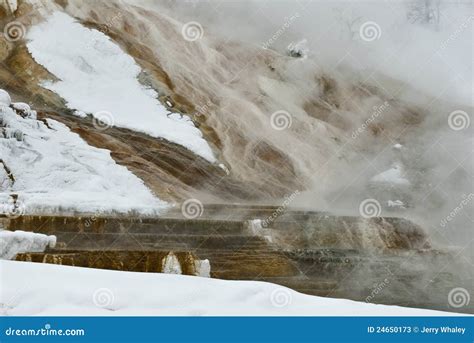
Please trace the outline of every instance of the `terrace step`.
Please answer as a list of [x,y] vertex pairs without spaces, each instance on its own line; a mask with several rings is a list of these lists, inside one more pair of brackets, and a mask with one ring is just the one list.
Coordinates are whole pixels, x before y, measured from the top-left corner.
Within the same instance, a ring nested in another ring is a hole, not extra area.
[[[204,205],[204,212],[198,219],[184,219],[180,209],[174,209],[157,218],[115,217],[22,216],[18,218],[0,219],[0,225],[9,230],[23,230],[57,235],[57,247],[42,253],[24,253],[17,256],[18,260],[110,269],[160,273],[163,259],[171,252],[179,256],[183,272],[192,275],[191,261],[209,259],[211,268],[211,276],[222,279],[267,281],[286,286],[308,294],[345,298],[364,301],[369,297],[371,302],[451,310],[446,300],[450,289],[461,286],[472,291],[472,279],[452,273],[461,265],[453,254],[433,249],[425,232],[416,224],[400,218],[364,218],[330,215],[326,213],[302,210],[286,210],[274,216],[279,206]],[[472,313],[472,307],[458,310]],[[381,289],[374,296],[374,289]]]

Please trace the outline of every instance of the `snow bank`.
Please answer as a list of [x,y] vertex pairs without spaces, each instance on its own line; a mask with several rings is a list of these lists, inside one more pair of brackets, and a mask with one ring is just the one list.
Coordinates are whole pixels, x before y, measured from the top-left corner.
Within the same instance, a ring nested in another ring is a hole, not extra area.
[[0,105],[9,106],[11,104],[11,100],[10,96],[7,92],[2,89],[0,89]]
[[54,247],[56,244],[56,236],[51,235],[51,236],[31,232],[19,231],[14,231],[0,230],[0,259],[13,259],[18,253],[29,252],[43,252],[48,247]]
[[142,86],[137,78],[141,70],[132,57],[124,52],[104,34],[96,30],[86,28],[71,17],[61,12],[55,12],[45,22],[30,28],[28,36],[29,42],[27,46],[34,59],[61,80],[59,82],[46,82],[43,86],[55,92],[66,100],[70,108],[94,114],[105,111],[111,114],[114,125],[140,131],[155,137],[162,137],[170,141],[181,145],[212,162],[216,160],[211,149],[189,117],[170,113],[157,99],[158,95],[154,90]]
[[[84,212],[123,212],[136,211],[144,214],[155,213],[167,205],[154,196],[141,180],[124,167],[116,164],[110,155],[110,151],[90,146],[76,134],[70,131],[68,127],[56,121],[48,119],[44,122],[35,119],[36,115],[26,104],[17,103],[8,107],[4,105],[0,106],[0,173],[0,213],[12,214],[10,210],[14,210],[15,214],[51,212],[69,210]],[[0,98],[6,98],[5,93],[0,91]],[[16,112],[12,107],[17,108]]]
[[334,299],[305,295],[271,283],[248,281],[230,281],[178,275],[113,271],[14,261],[0,261],[0,271],[2,278],[0,297],[0,311],[5,315],[39,315],[43,316],[60,315],[168,315],[205,315],[244,316],[279,315],[292,316],[296,315],[337,316],[343,315],[380,316],[426,316],[449,315],[450,313],[393,306],[377,305],[340,299]]

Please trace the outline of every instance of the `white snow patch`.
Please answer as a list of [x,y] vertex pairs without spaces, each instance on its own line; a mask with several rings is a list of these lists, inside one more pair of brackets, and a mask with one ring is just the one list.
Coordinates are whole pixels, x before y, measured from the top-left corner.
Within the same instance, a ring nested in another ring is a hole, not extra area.
[[210,277],[210,273],[211,269],[210,262],[208,259],[203,259],[205,260],[195,260],[194,263],[195,267],[196,275],[202,277]]
[[221,163],[218,166],[227,174],[225,175],[230,175],[230,171],[225,164]]
[[35,60],[58,78],[58,82],[44,82],[44,87],[55,92],[67,101],[68,107],[93,114],[104,110],[112,113],[114,125],[146,133],[154,137],[161,137],[185,147],[211,162],[216,160],[210,147],[203,137],[201,131],[196,128],[188,116],[177,115],[168,117],[168,111],[157,99],[158,95],[155,91],[140,84],[137,78],[141,70],[132,57],[127,54],[105,34],[93,29],[89,29],[77,22],[73,18],[62,12],[55,12],[44,22],[34,26],[29,30],[27,47]]
[[13,259],[18,253],[29,252],[43,252],[48,247],[54,247],[56,244],[56,236],[50,235],[50,236],[42,234],[22,231],[14,231],[0,230],[0,259]]
[[9,93],[2,89],[0,89],[0,104],[6,106],[10,106],[11,102],[11,99]]
[[[167,205],[154,196],[141,180],[124,167],[116,164],[110,155],[110,151],[90,146],[76,134],[63,124],[47,118],[48,125],[31,117],[23,117],[10,108],[3,105],[0,109],[0,125],[4,130],[4,135],[0,137],[0,156],[16,180],[12,183],[1,164],[0,169],[5,171],[0,173],[0,205],[9,205],[12,199],[11,194],[18,194],[17,205],[21,206],[22,211],[28,213],[39,213],[72,210],[83,212],[108,212],[115,211],[124,213],[134,211],[146,214],[155,214]],[[0,210],[7,208],[9,206],[0,206]]]
[[397,185],[409,185],[410,183],[407,179],[403,177],[403,173],[401,165],[397,164],[396,163],[393,167],[371,178],[371,181],[374,182],[381,183],[385,183]]
[[162,264],[162,272],[168,274],[182,274],[182,271],[181,266],[178,259],[175,254],[171,252],[163,259]]
[[398,143],[394,145],[393,144],[393,148],[397,150],[403,149],[401,148],[404,147],[400,144]]
[[12,13],[13,13],[17,10],[18,6],[17,0],[7,0],[9,7]]
[[87,116],[87,114],[85,112],[77,110],[75,110],[74,112],[74,116],[75,115],[82,118],[86,118]]
[[392,200],[388,200],[387,204],[389,208],[396,208],[405,209],[405,205],[404,204],[401,200],[397,200],[393,201]]
[[[190,276],[153,273],[124,272],[25,262],[2,260],[0,264],[0,272],[2,276],[2,292],[0,292],[0,315],[23,315],[58,316],[68,315],[145,316],[203,315],[208,316],[352,316],[435,316],[458,315],[454,313],[371,304],[342,299],[335,299],[305,295],[284,287],[269,283],[252,281],[228,281]],[[106,292],[110,300],[106,306],[98,306],[95,297],[101,292]],[[282,305],[280,301],[281,296],[289,300]]]
[[247,222],[249,229],[253,232],[251,233],[256,233],[260,230],[263,229],[263,220],[261,219],[251,219],[253,220],[248,220],[248,222]]
[[30,107],[28,104],[21,102],[15,102],[17,103],[12,103],[11,106],[14,109],[24,117],[28,117],[33,119],[37,119],[37,112],[33,110],[32,111]]
[[293,57],[307,58],[309,51],[307,39],[303,39],[297,42],[293,42],[288,45],[287,50],[288,54]]

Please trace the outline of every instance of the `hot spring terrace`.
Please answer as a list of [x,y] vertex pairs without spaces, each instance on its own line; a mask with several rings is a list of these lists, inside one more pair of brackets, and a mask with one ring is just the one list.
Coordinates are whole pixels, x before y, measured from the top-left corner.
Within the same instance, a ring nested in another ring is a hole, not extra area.
[[147,272],[163,272],[164,260],[172,253],[178,261],[183,274],[197,275],[196,262],[207,259],[210,263],[210,277],[223,279],[268,281],[286,286],[307,294],[354,299],[360,301],[472,313],[472,308],[466,307],[459,309],[450,308],[447,299],[449,291],[454,287],[472,285],[473,278],[458,272],[463,268],[453,253],[432,248],[428,235],[419,226],[403,218],[383,217],[366,219],[361,217],[337,216],[327,213],[294,209],[282,210],[275,206],[223,205],[205,205],[201,216],[191,219],[185,218],[179,208],[171,210],[160,217],[91,216],[36,216],[24,215],[17,218],[0,218],[0,225],[9,230],[21,230],[57,236],[57,245],[41,253],[19,253],[16,260],[116,270]]

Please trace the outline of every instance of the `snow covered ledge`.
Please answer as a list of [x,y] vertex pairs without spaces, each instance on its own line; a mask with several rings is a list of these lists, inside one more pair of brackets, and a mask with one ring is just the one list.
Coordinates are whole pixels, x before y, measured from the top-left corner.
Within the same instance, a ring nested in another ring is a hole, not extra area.
[[2,276],[0,298],[0,315],[31,315],[54,316],[68,315],[109,316],[113,315],[128,316],[160,315],[249,316],[339,316],[343,315],[380,316],[436,316],[457,315],[444,312],[372,304],[341,299],[334,299],[305,295],[284,287],[269,283],[250,281],[228,281],[188,276],[165,274],[123,272],[14,261],[0,261],[0,272]]
[[48,247],[54,247],[56,244],[56,236],[50,235],[50,236],[42,234],[22,231],[14,231],[0,230],[0,259],[14,259],[18,253],[31,252],[43,252]]
[[153,137],[160,137],[185,147],[212,163],[217,162],[213,151],[201,132],[187,115],[170,112],[158,99],[158,94],[154,89],[143,86],[137,78],[142,71],[139,65],[109,37],[97,30],[88,28],[67,14],[60,12],[53,12],[46,21],[29,28],[27,48],[37,63],[41,65],[58,78],[56,82],[44,82],[41,86],[56,93],[66,100],[68,107],[82,112],[89,113],[109,126],[122,127],[145,133]]
[[142,180],[132,173],[125,167],[117,164],[112,158],[109,150],[95,148],[87,143],[77,134],[72,132],[67,126],[52,119],[36,120],[37,113],[26,104],[12,102],[9,93],[0,88],[0,215],[15,216],[24,214],[63,213],[77,212],[98,214],[105,213],[139,213],[143,215],[156,215],[169,205],[155,196]]

